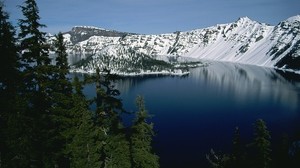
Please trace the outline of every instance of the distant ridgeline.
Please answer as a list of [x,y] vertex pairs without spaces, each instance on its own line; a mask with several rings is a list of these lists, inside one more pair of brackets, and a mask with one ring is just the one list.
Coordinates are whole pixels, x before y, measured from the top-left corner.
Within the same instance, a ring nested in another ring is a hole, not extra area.
[[[134,71],[137,73],[162,71],[167,72],[175,72],[174,69],[179,66],[173,63],[184,62],[194,62],[200,59],[208,60],[225,61],[286,69],[300,72],[300,16],[297,15],[279,23],[277,26],[271,26],[267,24],[254,21],[247,17],[239,18],[236,22],[225,24],[221,24],[207,28],[183,32],[178,32],[155,35],[149,35],[121,32],[86,26],[80,26],[74,27],[71,31],[64,33],[65,42],[67,43],[67,51],[69,54],[69,63],[72,64],[76,63],[72,70],[87,72],[94,72],[96,66],[104,66],[112,68],[116,72],[124,72],[123,69],[129,69],[127,73]],[[144,68],[145,64],[150,66],[155,65],[156,67],[150,69]],[[50,36],[49,40],[54,39]]]

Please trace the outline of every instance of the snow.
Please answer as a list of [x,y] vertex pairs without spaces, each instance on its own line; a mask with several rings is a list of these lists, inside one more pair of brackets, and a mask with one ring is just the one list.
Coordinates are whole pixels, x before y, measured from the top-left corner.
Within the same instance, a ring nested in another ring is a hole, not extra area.
[[102,30],[106,30],[106,29],[93,26],[74,26],[74,28],[79,28],[92,29]]
[[289,22],[293,23],[296,22],[300,22],[300,15],[295,15],[297,16],[293,16],[287,19],[286,21]]
[[[128,35],[124,37],[111,37],[93,36],[86,40],[73,44],[71,42],[71,34],[63,34],[68,45],[68,52],[79,55],[85,59],[87,55],[104,54],[118,60],[127,59],[133,55],[129,53],[133,50],[138,54],[150,55],[154,58],[161,58],[166,59],[166,56],[177,56],[188,57],[195,60],[201,59],[241,63],[269,67],[275,67],[276,63],[282,59],[286,54],[292,50],[300,39],[300,14],[289,18],[276,26],[272,26],[254,21],[247,17],[239,18],[236,22],[224,24],[220,24],[202,29],[198,29],[177,33],[171,33],[155,35]],[[85,28],[105,30],[105,29],[89,26],[77,26]],[[92,64],[99,64],[99,59],[95,56]],[[300,48],[298,47],[293,56],[299,56]],[[286,48],[281,54],[279,50]]]
[[[177,70],[173,72],[167,71],[163,70],[165,71],[142,71],[138,73],[128,73],[116,71],[111,71],[112,74],[116,74],[122,76],[137,76],[154,75],[165,75],[180,76],[184,76],[189,74],[191,72],[184,72],[180,70]],[[71,72],[82,73],[92,74],[96,73],[96,71],[91,69],[87,70],[81,69],[71,69]]]

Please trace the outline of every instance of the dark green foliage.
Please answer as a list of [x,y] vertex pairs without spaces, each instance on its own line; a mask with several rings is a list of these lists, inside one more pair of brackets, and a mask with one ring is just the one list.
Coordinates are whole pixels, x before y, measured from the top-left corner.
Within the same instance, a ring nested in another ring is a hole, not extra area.
[[104,144],[103,153],[104,162],[105,162],[103,166],[106,167],[120,168],[118,167],[126,168],[131,168],[130,156],[129,143],[125,136],[124,132],[114,133],[112,129],[111,131],[108,130],[106,137],[105,135]]
[[14,28],[8,20],[9,18],[8,14],[4,10],[4,5],[0,1],[0,51],[1,55],[0,68],[0,130],[0,167],[15,167],[23,163],[15,163],[17,157],[20,156],[18,152],[18,147],[25,147],[21,141],[17,139],[22,134],[22,122],[25,118],[21,115],[19,115],[23,113],[23,105],[24,99],[18,96],[17,92],[20,87],[20,79],[18,57],[17,52],[17,48],[15,44],[16,40],[14,36],[15,36],[15,32]]
[[60,32],[56,37],[54,47],[56,54],[56,66],[51,66],[52,75],[48,87],[51,91],[49,95],[50,96],[51,106],[49,109],[49,117],[47,129],[49,138],[47,139],[48,143],[47,147],[48,151],[48,157],[50,164],[60,167],[64,167],[69,164],[70,161],[68,156],[65,153],[67,141],[68,140],[63,134],[73,129],[75,120],[77,116],[74,115],[75,112],[73,107],[78,104],[74,104],[72,88],[71,82],[66,76],[69,70],[67,59],[66,47],[63,41],[63,37]]
[[126,133],[121,120],[120,113],[124,111],[122,105],[121,100],[115,97],[121,93],[116,89],[115,90],[114,81],[119,77],[110,73],[110,70],[104,69],[101,73],[99,68],[98,68],[95,76],[93,77],[96,83],[96,91],[97,95],[95,99],[96,105],[97,106],[96,113],[96,126],[99,131],[97,138],[97,142],[104,145],[100,149],[100,153],[101,161],[103,161],[102,167],[125,167],[131,168],[130,158],[129,143],[126,137]]
[[144,101],[142,97],[138,96],[136,100],[136,103],[139,110],[136,114],[136,117],[134,121],[133,125],[131,129],[132,133],[130,140],[131,140],[131,147],[132,163],[132,167],[135,168],[158,168],[159,166],[159,157],[155,154],[154,153],[152,147],[152,139],[154,135],[153,127],[153,123],[149,124],[146,120],[150,117],[149,116],[145,108]]
[[271,144],[270,141],[271,137],[265,123],[262,119],[258,119],[255,124],[254,127],[254,140],[253,144],[255,149],[255,157],[256,155],[254,162],[256,166],[254,167],[259,168],[266,168],[270,167],[271,157],[270,152],[271,154],[271,147],[270,149]]
[[[0,49],[2,62],[0,68],[0,103],[1,107],[0,120],[0,167],[53,167],[58,168],[79,167],[92,167],[132,168],[132,159],[129,135],[122,122],[121,113],[125,111],[121,101],[118,97],[120,93],[115,87],[115,81],[119,78],[106,69],[98,70],[96,76],[80,81],[78,77],[74,78],[73,85],[67,77],[69,68],[63,35],[59,32],[52,48],[56,53],[56,65],[50,65],[50,59],[48,55],[49,46],[46,42],[45,34],[39,30],[45,25],[40,24],[39,11],[35,0],[26,0],[21,8],[24,18],[19,20],[20,31],[19,36],[19,48],[16,47],[15,31],[8,21],[8,16],[3,10],[3,4],[0,5]],[[96,90],[97,96],[94,101],[97,106],[96,111],[89,111],[91,101],[86,99],[82,91],[85,82],[97,82]],[[19,49],[20,55],[16,54]]]
[[45,27],[45,25],[39,23],[40,18],[39,15],[39,11],[36,3],[35,0],[26,0],[24,4],[25,5],[20,7],[25,18],[19,20],[19,24],[20,28],[19,38],[21,39],[20,49],[24,51],[21,59],[23,62],[25,67],[28,68],[31,66],[30,63],[34,63],[33,64],[38,66],[43,65],[47,65],[50,63],[50,59],[48,57],[48,50],[49,46],[46,43],[45,33],[40,31],[40,27],[41,28]]
[[107,67],[106,69],[112,68],[118,72],[119,73],[140,73],[143,71],[148,72],[146,71],[155,72],[166,71],[171,72],[175,69],[174,65],[171,64],[167,62],[161,60],[157,60],[147,55],[143,54],[137,53],[132,49],[128,49],[126,52],[130,55],[129,58],[124,59],[124,58],[113,57],[109,55],[99,55],[94,57],[90,56],[85,59],[78,62],[74,64],[76,68],[89,67],[91,66],[96,69],[99,68],[93,63],[92,62],[96,60],[102,64],[102,66]]
[[157,60],[149,57],[147,57],[143,59],[142,64],[142,65],[146,70],[151,69],[151,67],[155,66],[153,65],[157,66],[158,69],[156,70],[158,71],[162,70],[166,68],[172,68],[172,65],[166,62],[161,60]]
[[273,151],[271,148],[271,137],[265,123],[262,119],[258,119],[254,124],[254,139],[250,144],[244,145],[241,143],[240,134],[239,128],[237,127],[234,134],[233,141],[233,149],[231,154],[223,154],[220,152],[217,153],[212,150],[210,152],[206,157],[211,167],[234,168],[274,168],[289,167],[293,168],[299,167],[299,148],[299,137],[291,141],[289,137],[285,134],[282,138],[281,143],[273,148]]
[[123,112],[124,111],[123,109],[121,100],[117,98],[116,97],[120,95],[120,94],[119,90],[115,89],[115,81],[121,77],[117,76],[119,75],[111,74],[110,70],[104,68],[102,72],[101,73],[99,68],[97,68],[96,71],[95,79],[96,85],[96,91],[97,95],[96,100],[97,108],[102,110],[108,113],[112,111],[119,111]]
[[65,152],[69,157],[70,163],[70,167],[74,168],[91,167],[99,167],[102,163],[100,160],[100,156],[98,152],[102,144],[96,143],[97,131],[96,127],[94,125],[92,117],[92,112],[88,110],[88,103],[82,95],[78,94],[74,94],[72,100],[74,104],[73,108],[70,109],[72,116],[69,118],[73,120],[70,123],[70,129],[68,129],[63,132],[63,136],[67,139]]
[[16,40],[14,36],[15,36],[15,31],[13,27],[9,21],[8,22],[9,17],[7,13],[4,10],[3,4],[0,1],[0,49],[1,57],[0,66],[0,89],[3,90],[10,90],[10,88],[15,86],[16,78],[17,80],[18,70],[18,64],[17,59],[18,61],[17,49],[15,44]]
[[40,167],[43,165],[49,166],[51,161],[47,160],[49,148],[47,141],[49,136],[48,128],[49,130],[49,122],[50,118],[49,113],[51,105],[51,93],[52,89],[50,88],[51,82],[51,67],[49,66],[50,60],[48,57],[48,46],[46,43],[45,34],[39,30],[39,29],[45,26],[39,23],[39,13],[37,5],[34,0],[26,0],[21,8],[24,18],[19,20],[20,31],[19,35],[20,41],[21,62],[23,86],[24,86],[21,91],[21,96],[26,98],[27,107],[22,115],[25,119],[20,123],[24,124],[23,130],[24,137],[20,137],[25,150],[21,148],[17,150],[24,152],[25,156],[20,158],[29,163],[23,166]]
[[13,27],[8,20],[9,16],[8,15],[4,10],[3,4],[0,1],[0,51],[1,55],[0,68],[0,91],[1,97],[0,101],[1,107],[5,107],[5,109],[9,107],[7,106],[6,108],[6,103],[4,103],[4,99],[8,96],[15,95],[16,89],[16,80],[18,76],[18,69],[17,54],[17,50],[15,44],[16,39],[14,38],[15,32],[15,31]]
[[66,52],[66,47],[64,42],[64,38],[62,33],[57,33],[59,34],[55,36],[56,38],[55,42],[54,43],[55,50],[57,55],[56,56],[56,66],[60,71],[60,78],[65,78],[69,71],[69,67],[67,58],[68,54]]

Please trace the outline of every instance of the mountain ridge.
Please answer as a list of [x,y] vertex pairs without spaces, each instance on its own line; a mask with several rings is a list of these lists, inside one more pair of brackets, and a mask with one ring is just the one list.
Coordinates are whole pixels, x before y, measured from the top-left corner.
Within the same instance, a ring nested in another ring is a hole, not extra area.
[[[176,60],[181,57],[186,57],[195,60],[212,60],[234,62],[275,68],[288,69],[300,72],[300,15],[296,15],[280,22],[275,26],[271,26],[265,23],[261,23],[253,20],[248,17],[242,17],[231,23],[219,24],[205,28],[191,30],[189,31],[175,31],[177,32],[154,35],[127,33],[99,28],[100,33],[95,31],[96,27],[87,27],[81,26],[80,31],[73,31],[73,34],[69,32],[64,33],[65,40],[67,44],[68,53],[70,54],[70,59],[77,57],[77,61],[91,57],[95,65],[95,59],[100,57],[119,58],[127,59],[131,56],[133,52],[138,55],[146,55],[151,58],[167,61],[171,58]],[[91,61],[77,68],[82,69],[89,67],[92,71]],[[103,31],[110,32],[104,35]],[[114,52],[121,49],[123,52]],[[89,35],[82,38],[85,34]],[[76,58],[74,62],[70,61],[70,63],[76,62]],[[99,61],[97,64],[101,64]]]

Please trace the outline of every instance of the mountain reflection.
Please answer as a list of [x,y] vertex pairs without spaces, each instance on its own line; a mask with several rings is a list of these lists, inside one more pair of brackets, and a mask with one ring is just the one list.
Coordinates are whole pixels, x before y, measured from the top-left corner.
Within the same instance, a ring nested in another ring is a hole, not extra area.
[[[210,62],[208,66],[191,69],[191,73],[187,76],[182,77],[176,76],[167,76],[159,75],[130,77],[126,77],[118,81],[116,86],[120,90],[122,94],[125,94],[132,89],[139,87],[144,87],[143,84],[151,81],[152,82],[157,85],[166,80],[170,83],[174,83],[179,80],[184,81],[191,86],[186,86],[194,89],[194,92],[200,92],[210,98],[213,94],[217,94],[212,96],[224,98],[220,100],[229,99],[234,101],[237,106],[242,106],[246,104],[255,106],[259,104],[265,106],[275,104],[283,107],[283,109],[290,111],[295,111],[299,110],[300,80],[300,75],[285,72],[269,68],[241,64],[214,62]],[[213,90],[213,92],[206,92],[206,90]],[[169,87],[173,88],[176,91],[173,85]],[[183,84],[179,87],[185,87]]]
[[289,109],[293,111],[297,110],[299,105],[299,101],[300,75],[288,73],[273,69],[248,65],[228,63],[215,62],[211,62],[209,66],[201,68],[193,69],[190,75],[190,77],[199,82],[205,81],[206,85],[213,85],[217,90],[220,95],[225,94],[233,98],[238,102],[242,103],[249,102],[262,102],[266,100],[271,101],[274,103],[279,103]]

